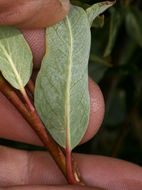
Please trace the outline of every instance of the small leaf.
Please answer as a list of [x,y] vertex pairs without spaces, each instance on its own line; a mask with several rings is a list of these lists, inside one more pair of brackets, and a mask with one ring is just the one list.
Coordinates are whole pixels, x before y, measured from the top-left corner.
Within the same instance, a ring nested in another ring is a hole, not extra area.
[[108,67],[112,67],[112,64],[107,61],[103,58],[100,57],[96,55],[90,55],[90,59],[89,60],[90,62],[94,62],[95,63],[96,62],[104,65]]
[[88,63],[90,48],[91,36],[90,31],[90,27],[86,13],[83,9],[75,6],[71,6],[71,10],[64,20],[54,26],[46,28],[47,51],[42,63],[41,69],[39,73],[36,81],[35,94],[35,105],[38,112],[42,120],[54,139],[63,147],[67,147],[71,150],[79,143],[83,136],[86,130],[89,118],[90,104],[88,88]]
[[110,2],[112,1],[107,1],[103,2],[97,3],[93,5],[87,9],[86,10],[88,17],[88,18],[90,25],[91,26],[94,19],[102,13],[107,9],[112,6],[115,2],[116,1]]
[[92,27],[97,28],[102,28],[104,25],[104,15],[100,15],[102,16],[97,16],[95,20],[93,21],[92,26]]
[[120,16],[120,14],[115,8],[111,8],[110,12],[111,14],[110,22],[109,37],[108,42],[104,55],[105,57],[110,55],[112,51],[113,47],[115,43],[115,41],[117,37],[118,31],[121,23],[122,17],[121,19],[122,13]]
[[0,70],[2,74],[9,83],[14,87],[22,91],[24,87],[27,83],[28,82],[31,75],[32,69],[32,54],[30,49],[23,36],[20,32],[20,31],[14,28],[10,27],[5,27],[1,26],[0,29]]
[[131,8],[127,13],[126,18],[126,29],[129,36],[134,40],[142,47],[142,14],[139,10],[135,8]]
[[71,0],[71,4],[74,5],[81,7],[84,9],[88,8],[89,6],[89,4],[82,2],[81,2],[77,0]]

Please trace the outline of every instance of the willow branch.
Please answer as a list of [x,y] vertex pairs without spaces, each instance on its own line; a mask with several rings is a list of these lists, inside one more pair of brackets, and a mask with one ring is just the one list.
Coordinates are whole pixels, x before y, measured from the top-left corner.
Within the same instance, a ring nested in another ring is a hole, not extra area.
[[[62,150],[61,149],[52,138],[45,128],[38,115],[36,111],[33,107],[30,106],[32,105],[31,103],[27,110],[27,108],[20,99],[17,95],[14,90],[5,80],[1,75],[0,77],[0,90],[10,101],[22,115],[27,121],[34,130],[41,140],[50,153],[53,158],[59,167],[66,178],[68,179],[67,174],[66,159],[64,154]],[[75,184],[82,185],[82,184],[79,180],[79,178],[76,170],[74,173],[75,178],[73,179],[76,180],[72,183]],[[70,183],[69,179],[68,182]],[[27,95],[26,98],[28,98]],[[30,101],[29,98],[28,101]],[[30,107],[30,111],[29,109]],[[26,102],[27,104],[27,101]]]
[[30,79],[27,85],[28,88],[32,95],[33,97],[34,95],[34,89],[35,89],[33,81]]
[[64,155],[58,146],[53,140],[46,130],[39,118],[36,112],[37,111],[29,112],[26,107],[22,102],[15,92],[3,78],[3,77],[0,76],[0,90],[10,101],[17,109],[23,116],[31,126],[36,132],[44,144],[55,160],[65,176],[66,176],[66,170],[65,157]]

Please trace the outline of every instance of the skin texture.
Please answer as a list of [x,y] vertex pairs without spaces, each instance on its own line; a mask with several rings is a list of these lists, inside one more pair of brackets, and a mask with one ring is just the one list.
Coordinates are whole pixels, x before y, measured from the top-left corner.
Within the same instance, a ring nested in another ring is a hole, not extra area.
[[4,25],[15,26],[19,28],[29,28],[27,29],[43,28],[50,25],[54,24],[58,22],[65,17],[69,9],[69,1],[67,0],[23,0],[9,0],[11,1],[5,0],[0,0],[0,25]]
[[[0,190],[8,189],[9,190],[50,190],[55,189],[60,190],[92,190],[90,189],[99,190],[103,189],[110,190],[142,190],[142,169],[141,167],[128,162],[112,158],[100,156],[76,154],[74,156],[78,164],[81,175],[87,186],[85,187],[68,186],[64,177],[53,160],[47,152],[40,152],[36,151],[30,152],[0,146]],[[68,0],[64,0],[65,6],[61,6],[58,0],[7,0],[0,0],[0,24],[20,26],[22,28],[28,28],[28,30],[22,30],[22,31],[32,50],[34,58],[34,62],[35,74],[40,67],[40,63],[45,51],[44,29],[33,30],[33,28],[42,28],[45,26],[55,23],[63,18],[67,12],[69,5]],[[0,92],[0,137],[28,143],[42,146],[42,143],[27,123],[5,97]],[[102,94],[98,86],[89,78],[89,87],[91,106],[90,119],[88,129],[82,141],[83,143],[95,135],[101,124],[104,116],[104,102]],[[60,11],[55,13],[55,9]],[[42,11],[39,10],[42,6]],[[11,13],[14,9],[14,14]],[[5,17],[1,15],[3,15],[8,15]]]

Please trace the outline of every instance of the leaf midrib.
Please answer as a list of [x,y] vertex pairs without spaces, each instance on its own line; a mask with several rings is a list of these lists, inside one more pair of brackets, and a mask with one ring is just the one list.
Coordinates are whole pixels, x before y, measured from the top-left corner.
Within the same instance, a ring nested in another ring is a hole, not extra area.
[[65,106],[65,119],[66,135],[66,148],[70,150],[71,149],[70,138],[70,121],[69,117],[70,109],[70,91],[71,75],[72,62],[73,48],[73,42],[72,31],[70,22],[68,17],[67,15],[66,19],[69,32],[69,39],[70,43],[69,50],[69,58],[68,63],[67,74],[66,87],[66,91]]
[[24,90],[24,86],[20,76],[19,73],[18,73],[16,68],[13,62],[13,61],[10,56],[7,52],[5,48],[1,43],[0,46],[0,47],[3,51],[6,57],[10,64],[12,69],[15,74],[17,81],[20,87],[21,92],[25,91]]

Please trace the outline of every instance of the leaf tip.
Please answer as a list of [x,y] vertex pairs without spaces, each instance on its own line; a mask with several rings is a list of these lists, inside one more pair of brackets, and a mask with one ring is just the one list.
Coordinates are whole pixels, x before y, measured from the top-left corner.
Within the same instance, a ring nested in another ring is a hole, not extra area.
[[105,1],[100,3],[102,5],[114,5],[116,2],[116,0],[112,1],[113,2],[109,1]]
[[91,27],[93,20],[95,20],[97,16],[98,16],[102,13],[107,9],[112,6],[116,3],[116,0],[112,1],[106,1],[98,3],[97,3],[93,5],[87,9],[86,10],[86,11],[90,25]]

